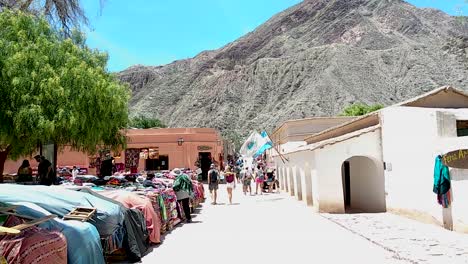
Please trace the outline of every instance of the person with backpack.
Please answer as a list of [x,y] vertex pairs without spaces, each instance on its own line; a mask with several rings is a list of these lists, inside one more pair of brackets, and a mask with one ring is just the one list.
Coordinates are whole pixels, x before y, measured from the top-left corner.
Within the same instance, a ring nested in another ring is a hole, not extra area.
[[[176,178],[173,185],[173,189],[176,193],[177,200],[182,206],[187,223],[192,223],[190,204],[190,198],[193,193],[193,184],[191,180],[187,174],[183,173],[181,169],[173,169],[172,174],[176,176]],[[179,216],[180,218],[180,211]]]
[[259,164],[255,173],[256,190],[256,194],[258,194],[258,189],[260,189],[260,194],[263,195],[263,189],[264,177],[264,173]]
[[243,171],[242,176],[243,174],[242,178],[243,188],[244,195],[246,195],[247,189],[249,192],[251,196],[252,194],[251,185],[252,177],[252,173],[248,167]]
[[232,190],[235,189],[236,185],[236,182],[235,173],[232,172],[230,166],[226,167],[225,178],[227,185],[227,190],[228,194],[229,204],[232,205]]
[[208,173],[208,178],[209,190],[211,194],[212,202],[213,205],[216,205],[217,197],[217,193],[219,182],[219,172],[216,168],[215,164],[211,164],[210,169]]

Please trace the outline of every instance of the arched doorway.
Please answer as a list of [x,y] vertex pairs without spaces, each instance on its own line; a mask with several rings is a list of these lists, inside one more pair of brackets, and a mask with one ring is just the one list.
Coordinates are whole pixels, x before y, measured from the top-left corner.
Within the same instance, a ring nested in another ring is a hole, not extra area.
[[386,211],[385,198],[385,188],[383,166],[378,166],[374,160],[364,156],[353,156],[342,163],[342,175],[343,193],[345,212],[350,213],[363,213],[384,212]]

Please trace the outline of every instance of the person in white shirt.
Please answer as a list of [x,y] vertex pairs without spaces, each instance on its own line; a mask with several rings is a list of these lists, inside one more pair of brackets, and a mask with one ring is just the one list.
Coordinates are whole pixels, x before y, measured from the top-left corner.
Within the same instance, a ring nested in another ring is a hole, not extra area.
[[72,173],[72,180],[74,181],[77,177],[79,173],[79,171],[76,166],[73,166]]

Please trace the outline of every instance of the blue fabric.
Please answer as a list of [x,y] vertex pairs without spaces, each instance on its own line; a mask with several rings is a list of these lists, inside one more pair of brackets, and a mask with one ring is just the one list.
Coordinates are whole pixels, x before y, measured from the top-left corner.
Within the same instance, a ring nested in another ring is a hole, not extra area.
[[273,144],[269,138],[267,133],[265,132],[267,131],[263,131],[261,132],[261,136],[265,141],[265,142],[256,152],[253,157],[256,158],[261,155],[267,150],[273,147]]
[[[104,264],[105,262],[103,255],[103,251],[101,246],[100,237],[96,227],[89,223],[72,220],[65,221],[56,217],[55,219],[45,222],[39,225],[41,228],[52,231],[58,231],[64,234],[67,240],[68,264],[85,264],[89,263]],[[15,211],[19,214],[36,218],[40,218],[51,214],[48,211],[32,203],[20,202],[11,203],[11,204],[20,205]]]
[[101,237],[108,237],[120,233],[123,229],[124,213],[119,205],[99,198],[89,194],[65,189],[60,187],[16,185],[12,184],[0,184],[0,202],[8,203],[25,202],[33,203],[41,207],[52,214],[62,217],[71,211],[77,206],[92,207],[98,208],[97,212],[89,222],[93,224],[97,229]]
[[451,185],[450,181],[451,181],[449,172],[449,168],[445,165],[444,166],[441,155],[437,156],[435,160],[434,171],[434,179],[433,192],[439,195],[443,195],[447,193],[450,189]]

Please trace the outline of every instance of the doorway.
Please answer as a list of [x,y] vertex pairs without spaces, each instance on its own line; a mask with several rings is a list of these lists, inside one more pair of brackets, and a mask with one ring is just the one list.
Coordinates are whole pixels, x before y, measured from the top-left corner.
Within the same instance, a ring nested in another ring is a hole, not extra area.
[[344,207],[346,213],[365,213],[384,212],[386,211],[385,198],[385,189],[383,165],[379,166],[375,161],[367,157],[361,156],[353,156],[342,163],[342,175],[343,195]]
[[351,206],[351,194],[350,175],[350,165],[349,161],[345,161],[342,166],[342,171],[343,195],[344,199],[345,211],[349,210]]
[[156,171],[169,170],[169,157],[166,155],[160,155],[158,159],[147,159],[146,161],[146,165],[145,167],[147,171]]
[[208,172],[210,170],[210,166],[212,162],[211,152],[199,152],[200,169],[202,170],[202,180],[205,181],[207,180]]

